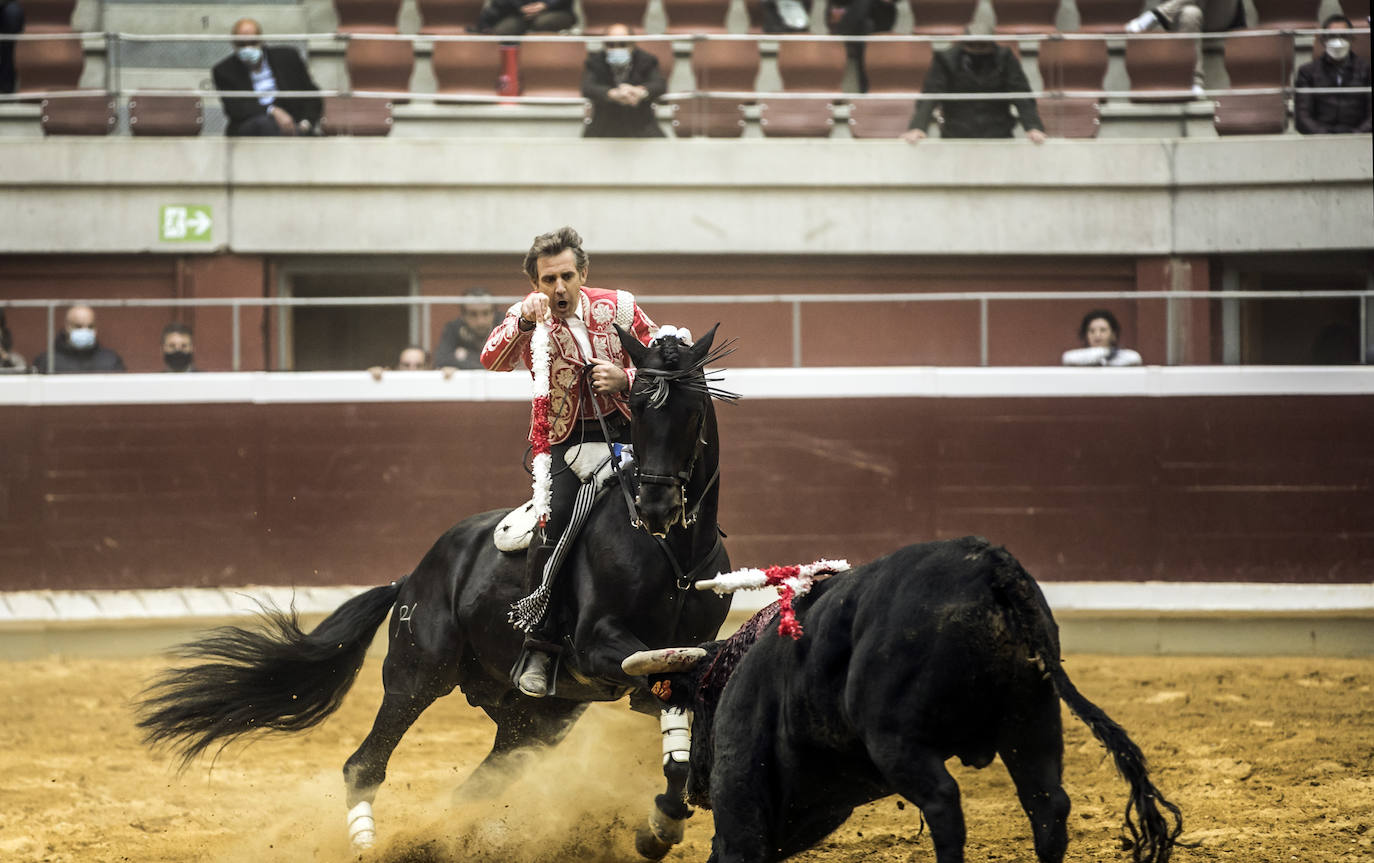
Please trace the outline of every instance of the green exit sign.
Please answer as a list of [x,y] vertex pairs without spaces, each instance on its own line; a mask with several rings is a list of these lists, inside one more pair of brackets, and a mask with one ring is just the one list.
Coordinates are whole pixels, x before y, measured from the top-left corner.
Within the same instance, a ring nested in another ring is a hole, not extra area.
[[207,205],[183,205],[165,205],[160,208],[159,219],[159,239],[163,241],[189,241],[202,242],[211,240],[213,221],[211,207]]

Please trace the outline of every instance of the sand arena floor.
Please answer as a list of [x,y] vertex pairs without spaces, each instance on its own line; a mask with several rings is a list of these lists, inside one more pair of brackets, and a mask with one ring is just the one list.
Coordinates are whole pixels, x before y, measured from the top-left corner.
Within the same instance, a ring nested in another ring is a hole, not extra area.
[[[0,861],[292,863],[351,859],[344,833],[341,765],[367,731],[380,697],[380,662],[369,661],[341,711],[312,733],[231,746],[212,765],[200,763],[178,776],[168,761],[140,746],[131,720],[130,699],[164,663],[157,660],[47,660],[0,665]],[[1068,656],[1066,666],[1080,689],[1126,727],[1150,759],[1157,786],[1183,808],[1187,848],[1178,852],[1177,861],[1374,862],[1374,660],[1186,658]],[[524,765],[501,800],[452,807],[449,793],[488,749],[493,725],[456,693],[432,706],[401,743],[376,804],[382,843],[372,858],[381,863],[635,861],[630,835],[660,788],[657,724],[620,704],[593,707],[564,745]],[[1066,786],[1072,802],[1069,861],[1127,861],[1119,840],[1125,787],[1085,727],[1066,713]],[[862,809],[839,831],[796,861],[915,863],[934,859],[914,808],[890,797]],[[963,788],[971,861],[1033,861],[1028,827],[1000,762],[983,771],[952,767]],[[700,813],[689,823],[688,840],[667,859],[704,862],[709,849],[710,813]]]

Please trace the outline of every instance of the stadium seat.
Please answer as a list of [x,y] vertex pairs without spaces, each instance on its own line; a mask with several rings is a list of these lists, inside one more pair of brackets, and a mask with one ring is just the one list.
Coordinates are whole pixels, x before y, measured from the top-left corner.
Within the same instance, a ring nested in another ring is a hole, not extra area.
[[658,61],[660,70],[665,80],[670,81],[675,65],[675,54],[672,42],[665,40],[637,41],[636,47],[656,57]]
[[454,34],[466,32],[468,27],[474,25],[484,4],[483,0],[415,0],[421,24],[419,32],[426,35],[443,34]]
[[700,136],[713,137],[740,137],[743,133],[745,125],[742,105],[738,100],[703,97],[688,97],[672,103],[673,117],[671,124],[677,137],[683,138]]
[[[1197,41],[1193,39],[1131,39],[1126,42],[1125,65],[1130,80],[1131,102],[1183,102],[1192,100],[1193,75],[1197,54]],[[1181,91],[1180,95],[1156,95],[1164,91]]]
[[203,104],[200,97],[191,95],[142,95],[134,94],[128,99],[129,131],[136,136],[196,136],[201,133],[204,122]]
[[575,40],[531,40],[521,42],[519,53],[519,70],[522,95],[530,96],[559,97],[577,97],[581,95],[581,78],[587,52],[585,43]]
[[1126,23],[1140,14],[1144,4],[1139,0],[1077,0],[1076,4],[1080,17],[1079,32],[1096,33],[1122,33]]
[[1100,128],[1100,112],[1098,100],[1093,98],[1073,98],[1074,93],[1102,90],[1108,63],[1108,50],[1105,40],[1082,40],[1053,39],[1040,42],[1038,61],[1044,90],[1067,95],[1038,100],[1038,109],[1047,134],[1052,137],[1077,138],[1095,138]]
[[108,135],[116,123],[116,100],[110,94],[101,91],[41,100],[41,126],[45,135]]
[[865,43],[864,63],[868,81],[868,93],[894,92],[919,92],[922,88],[925,75],[933,60],[933,48],[930,42],[902,41],[876,41]]
[[977,4],[977,0],[909,0],[914,20],[913,33],[923,35],[955,35],[962,34],[966,26],[973,17]]
[[327,96],[324,100],[321,130],[324,135],[385,136],[390,133],[393,123],[391,102],[383,99],[355,97]]
[[341,33],[378,32],[396,33],[401,0],[332,0],[338,19],[337,31]]
[[1060,0],[993,0],[993,6],[996,17],[996,32],[1003,34],[1030,34],[1051,33],[1056,31],[1056,18]]
[[25,22],[25,33],[36,33],[67,32],[72,30],[72,18],[77,0],[22,0]]
[[758,43],[752,40],[701,40],[694,44],[691,62],[696,88],[702,90],[753,91],[760,67]]
[[759,106],[761,130],[766,137],[828,137],[834,125],[832,104],[829,99],[781,99],[773,102],[761,101]]
[[898,137],[907,130],[914,111],[914,100],[904,99],[868,99],[851,102],[848,121],[851,135],[857,139],[890,139]]
[[[1352,21],[1355,27],[1362,28],[1366,26],[1371,14],[1371,0],[1340,0],[1340,5],[1344,15]],[[1362,57],[1369,59],[1370,55],[1365,52]]]
[[448,94],[476,94],[495,95],[497,88],[497,83],[502,71],[502,58],[499,44],[493,41],[434,41],[431,57],[431,66],[436,82],[436,92]]
[[763,4],[762,0],[744,0],[744,7],[748,23],[747,28],[749,33],[763,33],[764,17]]
[[642,27],[649,0],[582,0],[583,26],[584,32],[595,34],[604,33],[612,24],[624,24],[629,26],[632,32]]
[[1249,22],[1250,26],[1259,29],[1283,29],[1314,28],[1319,26],[1319,11],[1322,0],[1255,0],[1255,8],[1258,21]]
[[1085,98],[1059,97],[1061,98],[1043,98],[1037,101],[1037,109],[1046,133],[1049,137],[1089,139],[1097,137],[1100,127],[1100,107],[1096,100]]
[[84,66],[84,54],[80,38],[74,35],[70,38],[49,38],[20,40],[15,46],[14,59],[17,79],[16,92],[23,93],[74,89],[78,86]]
[[847,54],[845,44],[839,41],[809,40],[786,40],[778,42],[776,61],[784,90],[811,92],[838,92],[841,87],[847,64]]
[[345,66],[352,90],[386,91],[408,91],[414,67],[414,54],[412,42],[406,39],[349,38],[345,51]]
[[729,10],[730,0],[663,0],[663,10],[666,20],[666,33],[721,33],[726,32],[725,20]]
[[[1259,88],[1286,88],[1292,81],[1294,58],[1294,41],[1292,35],[1273,34],[1226,39],[1224,60],[1232,89]],[[1219,135],[1242,134],[1280,134],[1287,128],[1287,104],[1284,94],[1234,94],[1217,97],[1214,115],[1214,125]]]

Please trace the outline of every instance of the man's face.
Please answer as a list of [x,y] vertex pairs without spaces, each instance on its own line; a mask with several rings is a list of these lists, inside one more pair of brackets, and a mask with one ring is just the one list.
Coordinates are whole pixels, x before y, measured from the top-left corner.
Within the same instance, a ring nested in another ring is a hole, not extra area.
[[488,332],[493,328],[495,316],[493,307],[488,303],[479,303],[464,306],[461,314],[463,322],[468,329],[477,333],[483,333]]
[[398,359],[398,370],[424,370],[425,366],[425,355],[423,351],[419,349],[412,348],[402,351]]
[[174,332],[169,334],[163,339],[162,346],[163,353],[171,353],[182,352],[189,353],[193,352],[193,344],[192,339],[189,335]]
[[[1331,31],[1342,31],[1350,29],[1344,21],[1331,21],[1326,28]],[[1332,38],[1344,40],[1348,38],[1345,33],[1336,33],[1332,33],[1321,37],[1323,42],[1327,44]]]
[[563,319],[575,313],[579,299],[579,291],[587,275],[585,270],[579,271],[576,266],[574,250],[566,249],[556,255],[541,257],[537,259],[537,276],[532,282],[534,288],[544,294],[549,301],[553,317]]
[[95,316],[92,308],[84,306],[78,306],[69,310],[66,316],[66,331],[69,335],[73,330],[82,328],[95,329]]

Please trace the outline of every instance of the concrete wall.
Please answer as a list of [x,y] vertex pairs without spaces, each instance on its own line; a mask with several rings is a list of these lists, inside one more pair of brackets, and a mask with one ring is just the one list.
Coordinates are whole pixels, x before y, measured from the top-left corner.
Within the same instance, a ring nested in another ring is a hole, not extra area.
[[[1374,248],[1374,158],[1366,135],[1307,139],[1287,137],[1205,140],[1050,142],[1039,148],[1020,141],[905,144],[885,141],[583,141],[434,139],[273,141],[83,139],[0,140],[0,208],[12,215],[0,240],[0,253],[203,252],[225,249],[248,254],[324,253],[520,254],[536,231],[562,223],[575,224],[600,253],[1156,255]],[[209,241],[169,243],[158,240],[159,207],[185,203],[210,205],[215,219]]]

